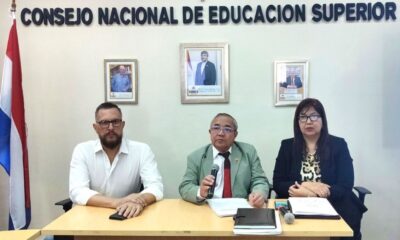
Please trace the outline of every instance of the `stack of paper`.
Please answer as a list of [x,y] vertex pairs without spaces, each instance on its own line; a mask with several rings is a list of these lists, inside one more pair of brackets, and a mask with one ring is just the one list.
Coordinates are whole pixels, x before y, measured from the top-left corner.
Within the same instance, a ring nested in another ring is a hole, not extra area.
[[242,198],[216,198],[214,199],[207,199],[207,203],[216,214],[217,216],[221,217],[232,216],[236,214],[238,208],[252,208],[249,204],[246,199]]
[[254,209],[239,209],[235,217],[235,222],[233,232],[237,235],[279,235],[282,231],[281,225],[278,212],[273,209],[258,209],[252,208]]
[[292,212],[296,218],[312,218],[325,219],[323,218],[332,219],[340,219],[340,217],[336,211],[332,206],[329,201],[325,198],[311,197],[290,197],[288,200],[289,206]]

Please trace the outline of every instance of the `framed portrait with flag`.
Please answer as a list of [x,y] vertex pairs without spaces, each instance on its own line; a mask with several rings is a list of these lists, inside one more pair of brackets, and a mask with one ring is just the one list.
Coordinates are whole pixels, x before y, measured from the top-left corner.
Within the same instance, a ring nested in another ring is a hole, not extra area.
[[229,103],[229,58],[228,43],[182,43],[180,46],[181,80],[181,103]]

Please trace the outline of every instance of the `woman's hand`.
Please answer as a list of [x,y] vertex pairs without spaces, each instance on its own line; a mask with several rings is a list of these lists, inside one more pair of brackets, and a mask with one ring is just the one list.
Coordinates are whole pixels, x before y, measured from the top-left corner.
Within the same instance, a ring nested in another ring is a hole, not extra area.
[[317,195],[313,192],[307,188],[301,185],[296,182],[295,183],[295,184],[289,187],[289,196],[294,197],[316,197]]
[[301,186],[302,186],[308,189],[314,193],[319,197],[321,197],[326,198],[330,196],[330,186],[326,184],[318,182],[302,182]]

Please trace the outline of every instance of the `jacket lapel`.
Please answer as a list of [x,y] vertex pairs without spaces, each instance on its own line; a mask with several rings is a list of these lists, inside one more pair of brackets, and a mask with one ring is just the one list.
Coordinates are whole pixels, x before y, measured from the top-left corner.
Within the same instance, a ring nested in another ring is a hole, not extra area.
[[205,155],[205,157],[203,156],[204,161],[202,165],[204,166],[204,170],[203,175],[204,175],[200,180],[204,178],[206,176],[210,174],[212,166],[214,161],[213,156],[213,150],[212,145],[209,145],[206,152],[204,153]]
[[232,146],[232,151],[230,159],[231,167],[231,188],[233,192],[233,188],[236,177],[238,173],[239,166],[242,158],[242,153],[238,147],[236,142]]
[[295,171],[291,173],[294,174],[294,178],[298,180],[296,181],[301,181],[301,174],[300,174],[302,166],[303,157],[303,153],[298,151],[296,151],[292,149],[293,153],[293,158],[292,158],[294,162],[292,162],[293,166],[292,171],[294,170]]

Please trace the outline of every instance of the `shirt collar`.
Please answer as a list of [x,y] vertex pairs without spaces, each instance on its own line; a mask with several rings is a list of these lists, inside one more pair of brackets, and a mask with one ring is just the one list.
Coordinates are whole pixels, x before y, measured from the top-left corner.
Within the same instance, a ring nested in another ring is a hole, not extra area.
[[[220,152],[213,146],[212,145],[213,153],[213,158],[215,159],[218,155]],[[229,153],[232,153],[232,145],[228,150]]]
[[[126,141],[126,139],[124,138],[122,138],[121,145],[119,150],[119,154],[120,153],[128,154],[128,147]],[[94,149],[95,153],[100,152],[98,151],[103,151],[102,145],[101,144],[100,139],[97,139],[95,143]]]

